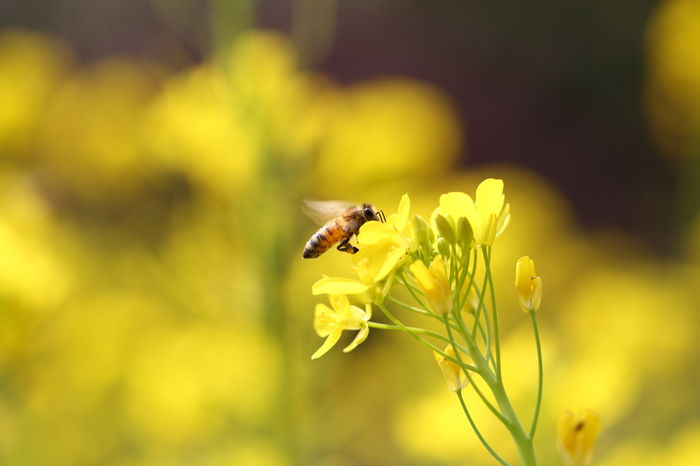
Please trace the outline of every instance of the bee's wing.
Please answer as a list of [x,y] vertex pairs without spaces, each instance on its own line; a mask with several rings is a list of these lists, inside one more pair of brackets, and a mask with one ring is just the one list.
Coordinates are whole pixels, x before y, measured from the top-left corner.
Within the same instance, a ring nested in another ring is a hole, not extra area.
[[331,219],[336,217],[355,204],[344,201],[324,201],[304,200],[301,207],[302,211],[316,223],[319,225],[323,225]]

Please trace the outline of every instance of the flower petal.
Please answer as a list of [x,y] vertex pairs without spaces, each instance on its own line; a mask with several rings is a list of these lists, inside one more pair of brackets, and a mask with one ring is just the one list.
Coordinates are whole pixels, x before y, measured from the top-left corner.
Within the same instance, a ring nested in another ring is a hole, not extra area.
[[409,269],[415,277],[419,283],[419,286],[423,289],[432,289],[434,286],[433,279],[428,269],[425,265],[421,260],[417,260],[409,266]]
[[335,310],[341,320],[347,317],[346,316],[350,314],[350,303],[346,295],[329,295],[329,300],[333,309]]
[[498,218],[498,225],[496,235],[497,237],[501,235],[509,224],[511,216],[510,213],[510,204],[505,204],[505,205],[500,214]]
[[406,248],[394,248],[387,254],[384,261],[379,269],[376,273],[374,277],[375,282],[383,280],[386,277],[396,268],[399,263],[406,255]]
[[346,353],[354,349],[360,344],[365,341],[369,333],[369,328],[366,324],[358,331],[355,337],[351,343],[342,350]]
[[339,340],[342,333],[342,329],[338,329],[332,333],[328,336],[323,344],[311,357],[311,359],[316,359],[320,357],[330,350],[337,342]]
[[481,182],[477,188],[476,193],[476,204],[478,209],[482,216],[493,214],[499,215],[503,207],[505,197],[503,193],[504,182],[500,179],[488,178]]
[[521,256],[516,263],[516,277],[515,284],[518,290],[521,295],[529,295],[531,291],[531,282],[533,275],[532,265],[533,261],[527,256]]
[[360,281],[348,278],[336,277],[324,277],[316,282],[312,287],[312,294],[315,295],[325,294],[334,295],[353,295],[362,293],[367,291],[369,287],[361,282]]
[[392,226],[381,222],[366,222],[361,228],[358,235],[358,243],[362,245],[370,245],[391,240],[394,236],[396,234]]
[[403,231],[407,223],[409,215],[410,207],[410,198],[406,192],[401,198],[398,209],[397,214],[395,221],[395,226],[398,231]]
[[320,337],[326,337],[337,328],[337,317],[336,312],[324,304],[318,303],[315,308],[314,319],[314,329]]
[[441,212],[446,215],[450,216],[454,219],[461,217],[469,217],[474,211],[474,203],[471,197],[465,193],[461,192],[452,192],[441,195],[439,203]]

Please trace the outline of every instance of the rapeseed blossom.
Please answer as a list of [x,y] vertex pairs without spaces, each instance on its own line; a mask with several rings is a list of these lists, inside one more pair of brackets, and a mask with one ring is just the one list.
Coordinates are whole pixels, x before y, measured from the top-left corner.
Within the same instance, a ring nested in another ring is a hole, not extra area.
[[[462,390],[467,386],[468,381],[459,365],[443,355],[436,352],[433,352],[434,357],[438,365],[441,370],[450,391],[455,392]],[[449,345],[445,348],[444,353],[452,358],[456,357],[454,349],[452,345]]]
[[367,222],[360,230],[357,241],[360,249],[353,259],[353,266],[361,281],[370,284],[378,282],[390,275],[393,270],[400,266],[407,257],[407,253],[414,245],[411,228],[409,228],[408,221],[410,209],[410,197],[405,193],[401,199],[396,214],[390,215],[386,223],[376,222]]
[[367,305],[365,310],[351,305],[347,297],[343,295],[331,295],[329,298],[331,304],[330,308],[323,304],[317,304],[315,312],[314,327],[318,335],[322,337],[326,337],[324,344],[312,355],[312,359],[319,358],[333,347],[340,338],[343,330],[359,330],[354,340],[342,351],[347,352],[351,351],[367,338],[369,331],[367,323],[371,317],[371,306]]
[[600,429],[600,421],[595,412],[589,410],[576,414],[569,411],[562,413],[557,426],[558,442],[560,453],[562,457],[568,466],[586,466],[590,464],[592,456],[592,450],[596,439]]
[[501,235],[510,221],[510,205],[505,203],[505,197],[503,193],[503,180],[488,178],[479,185],[476,191],[476,200],[464,192],[454,192],[443,194],[440,198],[440,205],[433,213],[433,223],[436,215],[444,215],[451,223],[456,232],[459,219],[464,217],[468,220],[474,235],[474,240],[477,246],[488,246],[492,245],[496,237]]
[[521,309],[525,312],[535,311],[540,308],[542,297],[542,278],[536,275],[534,261],[527,256],[520,257],[516,264],[516,275],[515,284],[518,294],[518,298]]
[[[312,286],[313,295],[328,294],[333,308],[317,304],[314,325],[318,334],[327,340],[311,358],[318,358],[335,345],[344,330],[359,330],[354,340],[344,351],[352,350],[367,337],[370,328],[404,332],[431,349],[451,391],[455,393],[471,427],[490,454],[502,464],[507,464],[482,435],[460,392],[470,384],[479,397],[510,432],[524,466],[537,465],[532,441],[541,404],[542,386],[542,361],[538,327],[534,312],[530,312],[537,346],[538,376],[537,397],[530,428],[526,431],[512,406],[502,380],[498,320],[491,263],[492,248],[496,238],[503,233],[510,220],[510,207],[505,201],[502,180],[488,178],[478,185],[474,201],[467,193],[453,192],[442,195],[429,224],[416,214],[410,218],[410,199],[406,193],[402,196],[396,213],[389,216],[386,223],[369,221],[360,228],[357,240],[359,250],[351,259],[357,278],[323,277]],[[534,263],[525,256],[518,262],[516,283],[524,310],[533,311],[540,307],[542,279],[535,276]],[[410,327],[404,324],[399,310],[442,322],[445,333],[436,332],[430,328]],[[380,309],[389,322],[370,321],[372,305]],[[398,297],[392,293],[394,287],[402,287],[406,293]],[[350,298],[365,305],[365,311],[350,304]],[[479,387],[485,387],[496,402],[495,406]],[[413,298],[411,304],[404,301],[406,294]],[[481,378],[482,384],[468,383]]]
[[429,267],[426,267],[424,263],[420,260],[416,261],[408,267],[418,281],[418,285],[425,296],[432,311],[441,315],[449,314],[452,310],[452,302],[450,286],[444,262],[439,254],[434,258]]

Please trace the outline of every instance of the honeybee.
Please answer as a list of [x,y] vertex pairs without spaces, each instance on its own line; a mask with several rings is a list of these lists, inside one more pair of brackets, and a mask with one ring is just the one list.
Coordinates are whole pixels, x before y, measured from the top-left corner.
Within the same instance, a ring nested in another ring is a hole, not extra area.
[[378,211],[374,206],[368,203],[357,205],[341,201],[311,201],[305,200],[302,209],[309,217],[321,226],[307,242],[303,251],[302,258],[316,258],[332,247],[336,243],[340,242],[336,249],[353,255],[359,250],[349,242],[352,236],[357,234],[361,226],[368,221],[385,221],[385,217],[382,211]]

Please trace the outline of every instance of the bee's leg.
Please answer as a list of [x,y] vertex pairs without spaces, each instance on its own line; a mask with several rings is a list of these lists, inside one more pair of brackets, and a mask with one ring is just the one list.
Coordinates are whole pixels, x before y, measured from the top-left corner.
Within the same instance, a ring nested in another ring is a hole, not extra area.
[[350,254],[354,254],[360,250],[354,246],[349,242],[350,238],[347,238],[341,242],[338,246],[337,249],[340,251],[346,252]]

